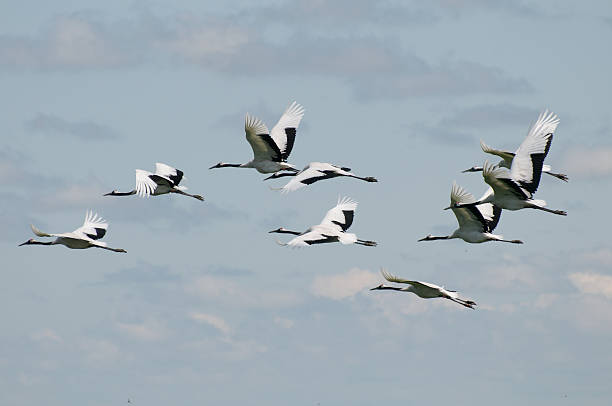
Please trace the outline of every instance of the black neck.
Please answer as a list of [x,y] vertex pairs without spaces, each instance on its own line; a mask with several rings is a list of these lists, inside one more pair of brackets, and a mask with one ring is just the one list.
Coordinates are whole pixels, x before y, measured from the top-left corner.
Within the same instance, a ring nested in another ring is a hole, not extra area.
[[300,235],[302,233],[300,232],[288,230],[278,230],[274,232],[281,233],[296,235]]
[[136,190],[133,190],[129,192],[120,192],[114,191],[110,193],[109,193],[105,195],[118,196],[125,196],[132,195],[136,194]]

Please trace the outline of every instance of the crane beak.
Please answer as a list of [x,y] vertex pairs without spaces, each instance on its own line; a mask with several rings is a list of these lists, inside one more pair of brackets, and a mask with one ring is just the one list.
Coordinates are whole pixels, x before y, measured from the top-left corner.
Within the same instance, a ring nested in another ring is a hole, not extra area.
[[221,163],[219,163],[215,165],[210,167],[209,169],[219,168],[221,165]]
[[383,286],[383,284],[382,284],[378,286],[370,289],[370,291],[375,290],[380,290]]
[[19,246],[27,245],[31,243],[32,239],[31,239],[27,241],[18,245]]
[[274,174],[270,176],[262,180],[265,180],[263,181],[267,180],[272,179],[277,177],[276,174]]
[[445,208],[442,210],[446,210],[454,208],[451,206],[449,206]]

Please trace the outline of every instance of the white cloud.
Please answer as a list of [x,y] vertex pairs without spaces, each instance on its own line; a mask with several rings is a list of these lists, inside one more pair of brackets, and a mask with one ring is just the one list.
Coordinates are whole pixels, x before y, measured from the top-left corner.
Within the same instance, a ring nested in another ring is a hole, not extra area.
[[380,275],[369,271],[354,268],[344,273],[328,276],[317,276],[312,285],[311,290],[316,296],[320,296],[338,300],[353,296],[367,288],[371,288],[380,284]]
[[292,328],[295,324],[295,322],[293,320],[280,317],[278,317],[278,316],[274,318],[274,323],[286,329],[288,329]]
[[609,177],[612,173],[612,147],[608,146],[599,146],[597,147],[588,148],[582,147],[573,149],[568,152],[565,157],[563,166],[567,172],[573,175],[586,178],[601,177]]
[[202,322],[208,324],[212,326],[220,331],[225,334],[229,334],[231,330],[228,324],[221,318],[216,316],[203,313],[192,313],[189,317],[193,320],[198,322]]
[[603,295],[608,298],[612,299],[612,276],[594,273],[588,273],[573,273],[568,276],[570,280],[580,292],[587,294]]
[[63,340],[54,330],[46,328],[46,329],[41,330],[34,333],[30,336],[32,340],[37,341],[45,341],[50,342],[48,341],[59,343],[63,342]]
[[117,327],[119,330],[136,339],[146,341],[158,341],[164,339],[168,334],[166,327],[157,321],[152,319],[148,319],[141,323],[117,323]]

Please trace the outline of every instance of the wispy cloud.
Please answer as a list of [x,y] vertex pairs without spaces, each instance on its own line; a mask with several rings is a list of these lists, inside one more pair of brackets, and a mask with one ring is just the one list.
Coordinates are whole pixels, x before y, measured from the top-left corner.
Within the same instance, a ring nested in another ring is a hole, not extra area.
[[38,331],[37,331],[30,335],[31,339],[35,341],[40,341],[53,342],[60,343],[64,341],[54,330],[48,328]]
[[[43,70],[119,68],[142,63],[156,63],[197,65],[202,69],[227,75],[308,75],[312,77],[333,77],[347,84],[355,96],[361,100],[382,99],[396,99],[431,96],[458,96],[487,93],[522,93],[531,91],[531,86],[526,80],[510,76],[499,68],[465,60],[453,59],[434,62],[429,62],[406,49],[391,36],[375,37],[367,30],[350,38],[332,34],[325,37],[307,34],[282,19],[279,23],[287,29],[287,35],[280,38],[268,36],[261,28],[264,17],[255,12],[251,18],[242,18],[243,24],[237,24],[234,16],[223,15],[200,17],[187,13],[173,16],[133,19],[120,23],[108,23],[92,15],[74,14],[53,20],[49,28],[32,38],[0,36],[0,67],[16,69],[26,68]],[[323,1],[322,10],[333,9],[338,5]],[[304,9],[317,15],[318,6]],[[51,122],[56,127],[65,123]]]
[[118,322],[117,325],[118,330],[125,333],[132,338],[145,341],[157,341],[162,340],[168,336],[169,332],[167,328],[163,324],[156,320],[152,319],[148,319],[140,323],[124,323]]
[[213,315],[203,313],[199,313],[195,312],[190,314],[189,317],[194,321],[207,324],[215,328],[225,334],[229,334],[231,330],[229,326],[224,319]]
[[612,173],[612,146],[599,146],[590,148],[583,147],[579,147],[569,150],[565,157],[563,167],[574,176],[585,178],[611,177]]
[[583,272],[585,273],[573,273],[568,276],[570,280],[581,293],[602,295],[608,298],[612,298],[612,276],[595,273]]
[[108,126],[91,121],[69,121],[57,116],[48,114],[38,113],[35,117],[29,120],[25,124],[25,128],[34,133],[42,135],[55,135],[72,137],[84,140],[113,140],[119,138],[118,133]]
[[314,280],[311,289],[312,293],[316,295],[336,300],[340,300],[353,296],[367,288],[377,286],[381,277],[377,274],[366,270],[356,269],[352,269],[344,273],[328,276],[317,276]]

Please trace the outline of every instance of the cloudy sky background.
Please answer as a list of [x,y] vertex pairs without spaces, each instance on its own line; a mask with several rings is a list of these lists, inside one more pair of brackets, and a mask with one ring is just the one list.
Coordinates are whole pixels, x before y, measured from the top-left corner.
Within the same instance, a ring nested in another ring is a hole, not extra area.
[[[609,2],[439,0],[427,2],[312,1],[226,2],[93,1],[23,1],[4,6],[0,20],[0,176],[2,280],[0,295],[0,403],[16,405],[83,405],[140,404],[331,405],[451,401],[466,404],[607,404],[612,393],[612,244],[608,235],[612,145],[611,136],[612,8]],[[492,146],[515,150],[542,109],[554,110],[561,120],[546,163],[570,176],[569,184],[544,175],[536,197],[570,213],[566,218],[536,211],[504,212],[497,232],[526,242],[521,246],[491,243],[472,245],[459,241],[415,242],[424,235],[452,233],[457,221],[446,208],[453,180],[479,197],[485,189],[481,175],[459,172],[488,158],[479,149],[480,138]],[[376,185],[340,178],[286,195],[273,192],[254,169],[206,169],[217,162],[247,162],[252,156],[242,128],[246,111],[272,125],[293,99],[307,108],[290,161],[300,167],[311,161],[333,162],[380,180]],[[267,231],[282,226],[300,230],[318,222],[341,194],[360,202],[351,232],[379,242],[378,248],[332,245],[293,250],[279,247]],[[31,236],[30,222],[48,232],[66,232],[77,228],[90,207],[109,220],[108,245],[128,249],[128,254],[54,247],[16,247]],[[133,189],[135,168],[152,170],[159,161],[184,169],[190,191],[205,195],[205,203],[179,196],[102,198],[104,192]],[[381,282],[380,266],[399,276],[445,285],[478,302],[475,312],[441,300],[422,300],[413,295],[368,291]]]

